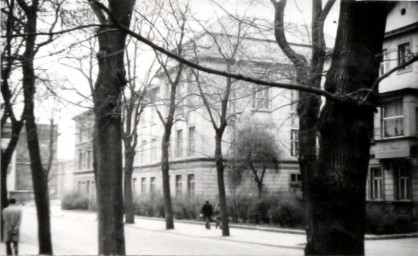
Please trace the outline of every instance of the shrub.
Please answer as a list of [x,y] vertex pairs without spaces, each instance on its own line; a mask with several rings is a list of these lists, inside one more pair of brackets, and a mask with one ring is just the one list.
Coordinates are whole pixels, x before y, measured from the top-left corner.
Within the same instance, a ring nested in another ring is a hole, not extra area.
[[296,199],[294,200],[285,200],[281,201],[271,209],[270,213],[271,219],[272,224],[278,224],[283,227],[303,227],[305,222],[304,217],[304,211],[303,204]]
[[65,210],[85,210],[89,209],[89,201],[86,195],[76,192],[71,192],[73,193],[66,194],[63,199],[61,203],[61,208]]
[[367,207],[366,212],[365,225],[366,233],[377,234],[383,234],[398,233],[406,231],[402,229],[402,225],[397,225],[398,223],[397,217],[392,211],[385,209],[381,207]]

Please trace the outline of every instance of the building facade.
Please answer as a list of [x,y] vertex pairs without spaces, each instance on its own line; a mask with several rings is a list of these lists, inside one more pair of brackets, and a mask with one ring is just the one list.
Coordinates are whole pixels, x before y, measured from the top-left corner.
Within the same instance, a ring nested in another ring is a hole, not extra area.
[[[27,136],[25,128],[24,126],[21,132],[17,145],[13,154],[11,162],[8,168],[7,181],[7,185],[9,197],[13,197],[20,203],[34,199],[33,189],[31,169],[30,165],[31,163],[28,150],[27,141]],[[58,186],[57,177],[57,163],[56,159],[57,145],[57,127],[55,124],[51,129],[51,125],[45,124],[37,124],[37,130],[40,148],[40,152],[45,169],[50,157],[51,152],[53,152],[51,166],[49,173],[48,182],[50,195],[50,199],[53,199],[57,197]],[[6,147],[11,135],[11,128],[7,123],[2,131],[2,147]]]
[[[375,133],[371,155],[367,186],[367,193],[368,207],[377,207],[389,212],[393,212],[401,225],[412,225],[416,227],[417,221],[418,186],[418,63],[416,62],[393,73],[379,84],[379,91],[382,105],[375,117]],[[418,2],[398,2],[387,17],[385,40],[383,46],[383,59],[380,69],[380,75],[384,75],[390,70],[406,61],[414,54],[418,53]]]
[[[418,179],[418,62],[392,74],[380,83],[379,90],[382,104],[375,116],[375,134],[371,150],[369,171],[367,179],[367,207],[376,208],[393,213],[401,226],[416,227],[417,217]],[[296,115],[297,92],[251,85],[241,82],[234,82],[228,109],[228,125],[223,138],[223,152],[226,159],[231,155],[234,140],[237,130],[248,125],[254,126],[269,130],[275,136],[279,146],[280,158],[279,169],[269,169],[263,182],[267,192],[300,194],[301,178],[297,161],[298,153],[298,119]],[[194,72],[186,69],[178,92],[180,101],[175,114],[176,121],[172,129],[170,145],[170,185],[173,198],[190,195],[215,199],[217,195],[216,169],[214,159],[215,135],[208,112],[201,100],[195,98],[197,85]],[[134,165],[134,170],[132,183],[134,195],[142,197],[162,193],[161,158],[161,143],[163,128],[156,110],[167,116],[167,99],[170,91],[165,75],[160,73],[158,82],[153,84],[149,91],[161,103],[145,108],[138,129],[139,136]],[[250,56],[241,55],[228,60],[219,55],[212,41],[215,35],[202,33],[198,38],[206,44],[205,51],[199,52],[199,64],[226,70],[232,70],[264,79],[273,79],[277,81],[288,81],[292,79],[292,65],[273,40],[248,37],[243,40],[243,52],[250,52]],[[418,2],[399,2],[392,9],[387,19],[386,34],[383,49],[383,60],[380,71],[382,75],[407,60],[411,55],[418,52]],[[78,135],[76,149],[75,189],[94,195],[94,185],[92,165],[91,135],[93,120],[91,110],[76,117]],[[219,97],[219,88],[225,87],[225,78],[202,76],[208,82],[203,82],[203,90],[208,95]],[[248,195],[256,193],[255,185],[249,177],[238,189],[229,184],[227,170],[225,177],[228,196],[238,193]],[[309,58],[310,50],[308,44],[299,43],[292,46]],[[214,100],[210,106],[215,116],[219,109]],[[215,33],[226,45],[228,40]],[[279,73],[286,69],[287,74]],[[229,66],[232,60],[234,64]]]

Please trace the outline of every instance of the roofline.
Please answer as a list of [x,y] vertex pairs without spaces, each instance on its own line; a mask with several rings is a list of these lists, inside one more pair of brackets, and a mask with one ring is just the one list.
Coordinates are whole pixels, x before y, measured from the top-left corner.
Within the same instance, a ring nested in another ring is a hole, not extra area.
[[418,30],[418,22],[417,22],[410,24],[406,26],[386,32],[384,38],[386,39],[402,34],[416,30]]

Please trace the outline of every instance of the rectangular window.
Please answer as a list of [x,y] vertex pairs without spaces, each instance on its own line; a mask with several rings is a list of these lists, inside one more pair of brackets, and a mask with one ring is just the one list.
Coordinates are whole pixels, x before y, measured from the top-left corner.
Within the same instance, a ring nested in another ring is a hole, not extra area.
[[[408,61],[411,58],[410,43],[408,42],[409,43],[405,43],[398,46],[398,65],[401,65]],[[399,70],[399,71],[406,70],[411,70],[412,65],[409,65],[405,67]]]
[[93,167],[92,151],[90,148],[87,152],[87,167],[88,169],[92,169]]
[[146,178],[141,178],[141,194],[144,195],[146,194]]
[[291,130],[290,139],[290,154],[291,156],[298,157],[299,153],[299,145],[298,130]]
[[137,183],[136,185],[137,181],[137,178],[133,178],[132,181],[132,192],[134,196],[137,192],[136,189],[137,187]]
[[183,133],[182,129],[178,130],[177,129],[176,144],[176,157],[178,158],[183,156],[183,151],[182,153],[183,149],[182,145],[183,143]]
[[410,200],[411,198],[411,177],[410,172],[407,168],[403,167],[401,167],[394,170],[397,178],[397,199],[400,200]]
[[143,140],[140,147],[140,164],[144,164],[146,162],[145,159],[145,152],[146,142],[147,141]]
[[383,49],[382,52],[382,61],[380,65],[379,74],[380,76],[384,74],[389,71],[389,54],[387,50],[388,49]]
[[151,145],[151,161],[153,162],[157,161],[157,142],[155,138],[153,140],[152,138]]
[[382,124],[383,131],[382,133],[385,138],[390,137],[403,136],[404,134],[404,127],[403,122],[404,118],[403,113],[403,104],[402,99],[398,99],[387,104],[383,107],[383,126]]
[[266,87],[256,86],[253,90],[252,108],[258,110],[268,110],[269,108],[269,88]]
[[83,166],[83,153],[80,149],[79,151],[78,158],[78,169],[81,170],[82,170]]
[[90,182],[89,179],[86,183],[86,193],[88,197],[90,193]]
[[370,174],[371,182],[371,199],[376,200],[377,200],[383,199],[383,178],[382,169],[377,167],[378,168],[371,168],[370,170],[371,176]]
[[195,194],[195,178],[194,174],[189,174],[187,177],[187,192],[189,196],[194,196]]
[[154,195],[156,192],[156,179],[155,177],[151,177],[150,182],[150,191],[151,195]]
[[297,107],[299,99],[299,91],[295,90],[290,90],[291,95],[290,98],[290,104],[291,112],[295,113],[297,111]]
[[195,127],[190,127],[189,129],[189,133],[188,148],[187,155],[190,156],[194,155],[195,153]]
[[301,189],[302,185],[301,180],[301,174],[290,174],[290,188],[297,189]]
[[182,176],[180,175],[176,175],[176,187],[175,185],[176,191],[176,196],[181,196],[182,194]]

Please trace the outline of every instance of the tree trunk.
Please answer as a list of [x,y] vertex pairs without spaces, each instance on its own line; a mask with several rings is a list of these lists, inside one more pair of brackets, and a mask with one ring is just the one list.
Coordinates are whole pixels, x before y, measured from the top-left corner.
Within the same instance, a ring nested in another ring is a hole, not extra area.
[[[122,141],[122,125],[120,100],[123,88],[126,84],[126,73],[124,67],[124,54],[126,34],[117,29],[110,29],[105,27],[101,27],[98,34],[99,44],[99,51],[97,55],[99,67],[99,71],[94,90],[95,133],[96,177],[97,188],[98,214],[99,254],[114,254],[125,255],[125,246],[123,216],[123,204]],[[129,27],[134,1],[130,0],[108,0],[110,12],[123,26]],[[114,23],[111,17],[105,20],[105,15],[99,7],[99,3],[93,1],[92,6],[98,16],[100,21],[109,24]]]
[[[7,195],[8,191],[7,186],[7,175],[8,167],[10,163],[19,139],[19,136],[23,126],[23,121],[12,122],[11,131],[11,137],[6,149],[1,151],[1,212],[3,212],[3,209],[7,207],[7,201],[8,199]],[[1,218],[1,241],[3,241],[3,218]]]
[[174,229],[173,213],[172,206],[170,189],[169,176],[169,155],[168,148],[170,139],[171,129],[171,124],[169,128],[166,122],[165,130],[162,142],[162,148],[161,167],[163,183],[164,208],[166,227],[167,230]]
[[[318,167],[312,175],[312,179],[307,192],[308,199],[311,204],[312,218],[309,223],[311,236],[308,236],[308,242],[305,251],[306,255],[364,255],[365,188],[369,158],[370,142],[373,135],[373,116],[375,108],[358,104],[358,99],[353,98],[341,103],[327,101],[321,115],[319,123],[320,139],[320,149],[318,163]],[[326,90],[341,95],[346,95],[350,93],[369,88],[377,78],[380,59],[376,57],[381,53],[387,12],[387,2],[358,2],[342,1],[337,39],[332,61],[332,65],[328,73],[325,85]],[[376,97],[367,103],[376,103]]]
[[98,206],[99,228],[99,254],[125,254],[125,249],[123,219],[122,169],[121,125],[120,93],[124,83],[122,80],[124,78],[123,61],[123,46],[120,33],[116,32],[108,32],[100,35],[100,51],[98,55],[99,65],[99,72],[95,88],[94,105],[95,117],[97,170]]
[[222,133],[224,133],[218,130],[216,132],[216,139],[215,158],[217,173],[217,178],[219,198],[220,208],[222,227],[222,235],[225,236],[230,236],[227,208],[226,196],[224,180],[224,166],[222,154]]
[[128,151],[125,146],[125,167],[124,173],[125,171],[124,180],[124,192],[125,214],[125,223],[132,224],[135,222],[134,217],[133,197],[132,186],[132,178],[133,168],[134,156],[133,152]]
[[31,163],[31,170],[34,193],[36,208],[37,208],[38,230],[39,254],[53,254],[50,227],[50,216],[48,186],[48,179],[42,164],[36,123],[34,113],[35,78],[34,65],[35,47],[37,24],[37,14],[38,6],[34,4],[26,9],[27,20],[25,30],[31,36],[27,36],[24,55],[24,61],[22,62],[23,80],[23,88],[25,107],[25,124],[27,136],[28,149]]

